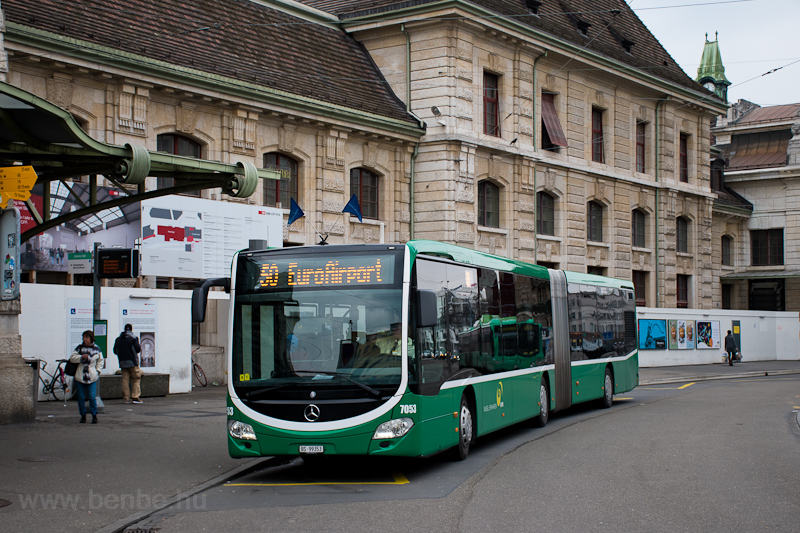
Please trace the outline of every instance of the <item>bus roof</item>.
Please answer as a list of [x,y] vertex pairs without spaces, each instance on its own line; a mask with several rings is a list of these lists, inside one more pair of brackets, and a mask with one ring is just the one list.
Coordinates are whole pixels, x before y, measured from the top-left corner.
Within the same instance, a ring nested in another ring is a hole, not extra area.
[[413,255],[425,255],[441,257],[457,262],[482,267],[495,269],[540,278],[549,279],[548,268],[512,259],[505,258],[484,252],[431,240],[413,240],[406,243]]
[[[518,260],[505,258],[484,252],[431,240],[413,240],[406,243],[413,255],[425,255],[441,257],[462,263],[536,277],[549,279],[548,268]],[[618,288],[634,289],[633,284],[629,281],[595,275],[564,271],[568,283],[579,283]]]
[[590,274],[580,273],[568,271],[564,271],[566,277],[567,283],[587,284],[597,286],[602,286],[614,288],[623,288],[633,290],[635,285],[630,281]]

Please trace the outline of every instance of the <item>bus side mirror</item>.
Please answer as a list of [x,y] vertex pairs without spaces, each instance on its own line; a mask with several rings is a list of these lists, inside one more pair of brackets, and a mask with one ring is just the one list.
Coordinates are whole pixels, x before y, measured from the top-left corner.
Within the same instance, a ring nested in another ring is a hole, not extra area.
[[230,278],[215,278],[211,279],[203,279],[193,288],[191,305],[192,319],[192,323],[197,323],[204,322],[205,318],[208,294],[210,287],[215,286],[224,287],[226,292],[230,292]]
[[436,292],[429,290],[417,290],[417,327],[432,327],[437,325],[437,301]]

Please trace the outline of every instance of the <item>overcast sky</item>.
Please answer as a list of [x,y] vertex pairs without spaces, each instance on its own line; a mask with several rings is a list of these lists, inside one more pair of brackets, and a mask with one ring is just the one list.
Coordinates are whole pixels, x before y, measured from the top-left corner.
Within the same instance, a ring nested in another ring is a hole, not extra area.
[[[726,76],[732,84],[728,91],[728,100],[732,102],[743,99],[765,106],[800,102],[800,0],[627,0],[630,6],[667,51],[692,79],[696,78],[705,40],[705,33],[712,42],[717,31]],[[763,77],[767,71],[784,67]]]

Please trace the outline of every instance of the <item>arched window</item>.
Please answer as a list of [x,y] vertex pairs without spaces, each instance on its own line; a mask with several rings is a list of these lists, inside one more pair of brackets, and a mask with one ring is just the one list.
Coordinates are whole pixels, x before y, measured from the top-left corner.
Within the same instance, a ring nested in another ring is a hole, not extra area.
[[678,217],[676,221],[677,239],[676,238],[677,246],[677,252],[685,253],[689,253],[689,221],[683,217]]
[[587,206],[587,240],[597,242],[603,242],[603,205],[594,201],[590,201]]
[[721,259],[722,265],[727,266],[733,266],[732,253],[732,249],[733,239],[729,236],[721,236]]
[[263,165],[264,169],[279,171],[281,175],[280,180],[264,180],[264,206],[281,207],[287,210],[290,206],[290,199],[297,201],[298,195],[298,164],[294,159],[278,153],[268,153],[263,155]]
[[646,215],[642,210],[637,209],[632,212],[632,243],[633,247],[646,248]]
[[375,219],[379,219],[379,177],[374,173],[366,169],[360,168],[351,169],[350,182],[351,195],[355,194],[358,198],[363,218]]
[[485,180],[478,183],[478,224],[483,226],[499,228],[500,212],[499,202],[500,194],[500,190],[498,186],[490,181]]
[[537,203],[536,207],[537,217],[537,234],[546,235],[555,236],[555,231],[554,223],[555,217],[555,200],[553,196],[546,192],[539,192],[537,195]]
[[[201,157],[202,148],[199,143],[187,137],[177,134],[162,134],[157,136],[157,150],[169,154],[197,158]],[[159,189],[175,187],[176,183],[175,178],[157,178],[157,188]],[[195,196],[200,196],[200,191],[189,191],[184,194]]]

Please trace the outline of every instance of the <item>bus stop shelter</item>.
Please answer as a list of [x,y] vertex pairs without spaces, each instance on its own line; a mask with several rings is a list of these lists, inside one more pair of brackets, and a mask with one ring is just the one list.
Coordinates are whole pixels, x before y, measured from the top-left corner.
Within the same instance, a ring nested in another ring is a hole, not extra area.
[[[39,213],[29,199],[26,203],[37,224],[35,228],[23,233],[22,242],[41,232],[72,220],[113,208],[121,208],[153,197],[220,187],[228,195],[242,198],[251,196],[262,179],[279,179],[279,172],[256,168],[250,161],[229,164],[147,150],[144,146],[132,144],[121,146],[104,143],[89,136],[69,112],[35,95],[0,81],[0,166],[31,165],[37,173],[37,184],[47,185],[58,180],[83,208],[51,217],[50,187],[44,186],[43,212]],[[97,176],[103,176],[123,193],[117,197],[97,197]],[[173,178],[174,187],[145,190],[146,177]],[[71,183],[77,181],[89,182],[89,198],[82,198],[74,192]]]

